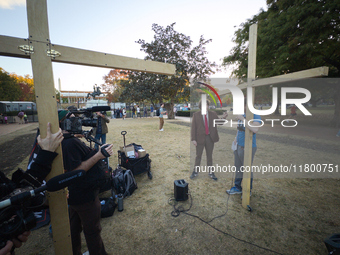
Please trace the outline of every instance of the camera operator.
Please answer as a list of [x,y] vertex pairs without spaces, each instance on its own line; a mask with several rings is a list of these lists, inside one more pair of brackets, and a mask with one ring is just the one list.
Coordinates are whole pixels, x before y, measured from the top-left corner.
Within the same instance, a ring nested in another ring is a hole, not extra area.
[[[109,123],[110,121],[105,112],[97,112],[98,119],[97,120],[97,126],[98,127],[94,128],[95,138],[96,140],[101,141],[102,145],[106,143],[106,135],[108,132],[108,128],[106,123]],[[98,152],[98,148],[99,148],[97,144],[95,144],[95,148]]]
[[[112,145],[104,145],[97,151],[92,149],[68,132],[63,130],[65,139],[63,140],[62,145],[64,167],[66,171],[71,171],[81,169],[87,172],[84,179],[73,185],[69,185],[69,209],[71,234],[73,254],[77,255],[81,255],[81,233],[83,229],[88,249],[90,254],[107,255],[100,233],[101,231],[100,219],[101,205],[98,197],[99,193],[99,188],[101,184],[101,177],[107,168],[102,160],[113,154],[113,150]],[[67,115],[67,111],[62,111],[58,114],[61,127]]]
[[[55,151],[58,147],[63,139],[62,133],[60,129],[57,133],[51,134],[51,125],[49,122],[47,125],[47,135],[43,140],[40,135],[37,138],[38,145],[41,147],[34,161],[26,172],[35,177],[41,182],[45,179],[48,174],[50,173],[51,169],[52,162],[57,155],[58,155]],[[21,234],[15,239],[7,241],[6,246],[0,249],[0,255],[11,254],[13,246],[17,248],[21,247],[22,243],[27,241],[30,231],[26,231]],[[1,189],[1,198],[4,197],[13,191],[13,188],[11,191],[10,185],[3,185],[5,184],[9,184],[12,182],[0,171]]]

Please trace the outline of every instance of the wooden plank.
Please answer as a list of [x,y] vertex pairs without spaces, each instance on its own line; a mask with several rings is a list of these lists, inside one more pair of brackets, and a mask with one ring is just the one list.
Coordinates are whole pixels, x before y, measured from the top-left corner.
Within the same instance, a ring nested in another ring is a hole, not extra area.
[[48,23],[47,10],[47,5],[46,0],[26,0],[27,12],[27,16],[29,31],[29,39],[31,40],[43,42],[48,43],[50,42],[49,33]]
[[[61,56],[57,57],[52,57],[51,61],[55,62],[98,67],[138,71],[168,75],[172,75],[176,73],[175,65],[166,63],[121,56],[112,54],[92,51],[58,45],[48,45],[48,39],[38,40],[33,40],[33,38],[47,37],[40,34],[36,35],[29,34],[29,39],[27,39],[5,36],[0,36],[0,55],[5,56],[9,56],[23,58],[30,58],[30,54],[20,51],[18,47],[22,45],[33,46],[32,41],[39,41],[47,46],[46,50],[50,50],[48,47],[61,53]],[[34,20],[33,25],[36,25],[36,20]],[[34,46],[32,51],[35,51]]]
[[166,63],[146,60],[139,59],[111,54],[92,51],[58,45],[52,45],[52,49],[57,51],[61,53],[61,56],[52,59],[53,62],[57,62],[89,66],[109,68],[138,71],[168,75],[172,75],[176,72],[175,65]]
[[29,53],[25,53],[19,49],[19,46],[24,45],[26,45],[28,48],[29,43],[30,42],[26,39],[19,38],[7,36],[0,35],[0,55],[2,56],[6,56],[22,58],[30,58],[30,54]]
[[[252,80],[255,80],[256,68],[256,59],[257,37],[257,24],[250,25],[249,36],[249,44],[248,67],[248,86],[252,88]],[[251,174],[250,170],[249,172],[245,171],[243,174],[242,187],[242,206],[247,209],[250,204],[250,192]],[[245,131],[244,159],[244,164],[245,170],[247,167],[251,167],[252,151],[252,142],[253,132],[246,128]],[[252,115],[247,103],[246,118],[248,120],[252,119]],[[254,102],[255,91],[254,87],[252,92],[253,100]]]
[[[57,105],[53,78],[52,63],[50,57],[47,56],[46,51],[49,47],[49,43],[45,42],[43,43],[39,41],[43,38],[49,38],[47,19],[47,7],[46,0],[27,0],[27,11],[29,31],[30,43],[34,47],[34,52],[31,56],[34,81],[36,97],[37,109],[39,117],[39,126],[42,136],[46,135],[47,126],[47,122],[51,123],[53,133],[57,132],[59,128],[59,124],[57,112]],[[66,193],[61,191],[49,194],[49,201],[53,233],[54,246],[56,254],[72,254],[72,247],[69,223],[68,208]],[[47,179],[63,173],[63,164],[61,146],[57,150],[58,155],[53,162],[51,171]]]
[[[265,78],[257,80],[251,82],[252,87],[256,87],[269,85],[273,85],[301,79],[311,78],[315,78],[319,77],[328,76],[329,68],[330,67],[324,66],[320,67],[319,67],[301,71],[286,74],[272,77],[270,78]],[[248,85],[248,83],[242,83],[236,86],[241,89],[245,89]],[[227,89],[219,92],[219,95],[222,96],[230,93],[231,92]]]
[[[322,67],[314,68],[306,70],[290,73],[269,78],[261,79],[253,81],[251,84],[252,87],[257,87],[267,85],[272,85],[280,83],[283,83],[291,81],[295,81],[300,79],[313,78],[325,76],[328,76],[329,67],[323,66]],[[247,87],[247,84],[242,84],[238,86],[239,88],[243,89]]]

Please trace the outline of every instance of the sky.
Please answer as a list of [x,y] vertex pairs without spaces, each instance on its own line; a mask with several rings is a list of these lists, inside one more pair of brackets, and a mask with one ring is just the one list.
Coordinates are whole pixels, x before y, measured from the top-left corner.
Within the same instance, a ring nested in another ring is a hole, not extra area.
[[[228,55],[235,45],[232,41],[235,32],[241,23],[259,13],[261,8],[266,10],[266,0],[240,0],[236,1],[224,0],[177,0],[167,1],[146,0],[142,1],[132,0],[119,1],[109,0],[92,1],[88,0],[61,0],[55,1],[47,0],[50,39],[52,43],[72,47],[89,50],[142,59],[146,56],[140,49],[140,45],[135,42],[142,38],[147,42],[151,42],[153,38],[152,24],[155,23],[164,27],[175,22],[175,30],[188,36],[193,40],[193,46],[197,45],[201,34],[206,39],[213,39],[206,48],[208,52],[207,58],[211,61],[221,65],[223,57]],[[61,90],[92,91],[95,84],[99,85],[104,83],[103,76],[108,74],[110,69],[57,63],[53,63],[53,72],[55,87],[59,90],[58,81],[61,80]],[[28,30],[25,0],[0,0],[0,35],[28,38]],[[23,76],[27,74],[32,76],[32,69],[30,60],[17,58],[0,56],[0,65],[5,71]],[[229,77],[231,69],[215,74],[212,78]]]

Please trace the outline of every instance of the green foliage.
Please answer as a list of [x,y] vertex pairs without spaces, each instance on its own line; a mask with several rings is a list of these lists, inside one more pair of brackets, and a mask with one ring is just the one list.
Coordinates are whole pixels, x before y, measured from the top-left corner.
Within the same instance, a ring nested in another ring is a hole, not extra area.
[[190,117],[190,114],[195,112],[197,111],[193,111],[192,110],[188,111],[178,111],[176,112],[176,116],[186,117]]
[[338,46],[340,25],[339,14],[340,9],[339,0],[335,1],[326,0],[322,1],[310,1],[298,0],[294,1],[284,0],[282,1],[269,1],[268,11],[262,11],[246,22],[241,24],[241,28],[236,31],[233,41],[237,44],[232,50],[230,55],[224,58],[224,65],[237,64],[237,69],[232,73],[238,77],[245,77],[247,72],[248,54],[249,26],[258,22],[257,60],[256,67],[257,77],[262,78],[269,77],[325,65],[330,66],[330,77],[340,77],[340,50]]
[[176,65],[176,74],[172,76],[134,72],[130,72],[128,81],[121,82],[123,88],[120,100],[128,100],[138,102],[149,101],[153,104],[161,102],[169,102],[168,106],[166,105],[167,110],[169,114],[169,118],[173,118],[173,105],[178,102],[189,101],[190,90],[189,83],[190,80],[206,80],[216,66],[216,64],[211,62],[207,59],[205,47],[211,40],[205,40],[202,35],[197,46],[193,46],[190,37],[176,31],[174,28],[175,23],[165,27],[155,24],[152,25],[152,29],[155,33],[153,42],[148,43],[141,39],[136,42],[141,45],[141,50],[147,54],[144,60],[149,60],[170,63]]
[[18,101],[21,95],[21,91],[20,86],[17,82],[15,78],[11,77],[6,71],[1,68],[0,69],[0,101]]
[[[242,78],[246,77],[248,65],[248,51],[249,29],[250,25],[258,22],[257,54],[256,73],[258,78],[262,78],[275,76],[327,65],[330,68],[329,73],[329,77],[340,77],[340,49],[339,45],[340,35],[340,1],[322,0],[316,1],[294,0],[267,0],[268,10],[263,10],[252,18],[241,24],[239,29],[235,33],[234,41],[236,45],[231,51],[229,56],[224,58],[223,65],[235,65],[237,66],[233,73],[236,77]],[[333,97],[336,105],[335,115],[332,124],[335,125],[340,125],[340,87],[336,86],[326,86],[322,88],[315,86],[308,87],[312,95],[311,102],[315,102]],[[263,88],[259,95],[256,95],[256,100],[266,100],[271,97],[271,89],[267,94]],[[260,97],[266,97],[266,99]]]
[[[189,117],[194,113],[200,110],[198,109],[194,110],[182,111],[177,111],[176,114],[176,116]],[[226,110],[218,109],[210,109],[210,111],[214,111],[219,115],[223,115],[223,114],[225,111]]]
[[59,103],[60,101],[60,91],[56,89],[55,88],[56,98]]

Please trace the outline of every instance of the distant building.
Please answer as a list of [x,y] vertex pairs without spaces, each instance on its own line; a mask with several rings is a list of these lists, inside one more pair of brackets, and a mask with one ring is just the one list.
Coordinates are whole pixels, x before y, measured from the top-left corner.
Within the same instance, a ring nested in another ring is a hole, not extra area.
[[27,101],[0,101],[0,113],[3,113],[15,111],[24,111],[29,113],[37,110],[36,105],[36,103]]
[[[68,103],[78,103],[78,99],[79,101],[79,103],[85,103],[88,101],[86,100],[91,100],[93,99],[91,95],[90,96],[88,99],[86,99],[89,94],[93,93],[93,91],[66,91],[62,90],[64,91],[60,91],[60,102],[61,104],[65,102],[65,101]],[[96,96],[95,99],[104,100],[106,100],[106,95],[104,91],[100,96]]]

